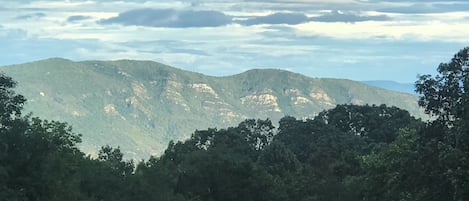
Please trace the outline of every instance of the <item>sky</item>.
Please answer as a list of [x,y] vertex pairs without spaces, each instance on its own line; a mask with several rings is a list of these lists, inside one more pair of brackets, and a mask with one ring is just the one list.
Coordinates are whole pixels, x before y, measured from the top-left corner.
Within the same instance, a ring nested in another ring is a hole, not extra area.
[[55,57],[60,57],[77,61],[86,60],[116,60],[120,59],[151,60],[187,70],[215,76],[226,76],[257,68],[283,69],[313,77],[330,77],[357,80],[390,80],[407,83],[416,81],[417,75],[434,73],[439,63],[449,61],[455,53],[469,44],[469,0],[444,1],[422,0],[157,0],[153,1],[143,0],[0,0],[0,65],[17,64]]

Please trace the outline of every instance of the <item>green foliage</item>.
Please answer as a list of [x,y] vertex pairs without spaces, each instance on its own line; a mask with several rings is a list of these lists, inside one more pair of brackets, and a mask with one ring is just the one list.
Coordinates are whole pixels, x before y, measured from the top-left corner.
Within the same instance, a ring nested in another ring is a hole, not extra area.
[[429,123],[426,129],[422,132],[422,136],[419,142],[421,154],[428,157],[423,159],[425,162],[434,164],[426,166],[423,171],[434,176],[435,180],[431,184],[438,181],[440,185],[440,189],[432,188],[433,185],[429,186],[429,195],[436,195],[436,198],[444,196],[451,197],[452,200],[469,200],[469,122],[469,47],[461,50],[455,55],[449,63],[441,63],[438,68],[438,75],[434,77],[427,75],[421,76],[419,80],[416,84],[418,92],[423,95],[420,99],[419,104],[429,113],[435,116],[436,120]]
[[434,76],[428,75],[422,75],[416,83],[416,91],[421,94],[419,105],[423,107],[427,113],[432,114],[434,120],[430,121],[422,128],[415,130],[403,130],[395,141],[381,152],[365,157],[363,163],[366,174],[359,179],[363,184],[363,200],[409,200],[414,201],[443,200],[460,201],[469,199],[469,165],[468,161],[469,151],[469,115],[468,104],[469,96],[468,92],[469,80],[469,48],[464,48],[454,56],[450,62],[440,64],[438,68],[438,75]]
[[280,142],[275,142],[266,148],[266,150],[261,153],[259,157],[258,162],[268,173],[275,175],[284,176],[283,175],[295,173],[301,169],[301,165],[296,156],[293,152]]
[[[360,200],[363,182],[359,180],[367,171],[361,166],[361,159],[371,153],[380,152],[381,147],[393,142],[401,129],[416,129],[421,125],[418,120],[411,117],[408,112],[393,107],[379,106],[364,106],[340,105],[335,108],[321,113],[313,120],[300,121],[290,117],[283,118],[280,122],[279,132],[273,140],[273,144],[280,143],[293,153],[301,164],[300,173],[295,176],[294,182],[284,180],[293,190],[289,196],[296,200],[307,199],[320,200]],[[284,157],[290,155],[285,151]],[[283,170],[288,173],[288,167]],[[294,161],[294,157],[289,161]]]
[[16,94],[12,89],[12,88],[16,87],[16,82],[12,80],[13,79],[2,74],[0,74],[0,120],[2,128],[8,128],[8,123],[17,118],[21,115],[21,111],[25,102],[25,98],[21,95]]
[[423,75],[416,83],[416,91],[422,95],[419,101],[419,105],[425,108],[425,111],[434,115],[440,120],[450,123],[457,121],[468,115],[468,110],[469,97],[468,93],[469,87],[469,46],[459,51],[452,59],[449,63],[441,63],[437,69],[438,75],[434,77],[430,75]]
[[321,113],[315,118],[338,129],[343,132],[347,132],[353,135],[359,136],[365,139],[369,147],[366,148],[368,152],[378,151],[381,145],[393,142],[399,133],[399,129],[409,127],[417,127],[422,126],[421,122],[410,115],[407,111],[394,107],[387,107],[386,105],[374,106],[339,105],[332,109]]
[[406,129],[400,132],[396,140],[384,149],[382,152],[376,153],[363,157],[363,167],[366,171],[365,173],[359,181],[364,188],[365,189],[361,189],[365,200],[384,200],[422,200],[425,193],[428,189],[419,188],[417,184],[422,181],[413,179],[418,175],[422,175],[422,164],[418,163],[417,161],[419,157],[417,150],[417,131]]
[[123,177],[131,175],[134,169],[134,166],[132,161],[128,162],[123,160],[123,155],[118,147],[115,149],[109,146],[105,146],[99,151],[98,156],[98,160],[104,164],[106,164],[111,170],[112,168],[114,174],[118,176],[123,176]]
[[79,191],[80,191],[89,197],[98,200],[114,200],[118,201],[128,200],[129,186],[130,178],[133,172],[134,168],[133,162],[123,161],[123,156],[118,147],[115,149],[105,145],[100,151],[97,159],[88,158],[84,161],[80,170],[80,182]]
[[78,167],[79,160],[83,154],[75,147],[80,140],[79,136],[73,133],[66,123],[44,121],[37,118],[31,118],[28,116],[21,117],[21,109],[25,99],[21,96],[16,94],[11,90],[15,85],[10,78],[1,75],[0,82],[0,94],[1,117],[0,122],[3,126],[0,130],[0,142],[1,146],[0,159],[0,175],[3,179],[0,183],[0,196],[4,197],[8,200],[74,200],[69,196],[74,196],[75,190],[76,180],[69,178],[74,176]]

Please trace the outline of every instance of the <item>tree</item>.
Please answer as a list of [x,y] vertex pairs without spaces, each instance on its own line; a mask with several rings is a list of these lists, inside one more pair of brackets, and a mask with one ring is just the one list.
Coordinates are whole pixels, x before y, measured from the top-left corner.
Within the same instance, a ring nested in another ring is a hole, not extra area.
[[426,129],[421,133],[420,148],[421,155],[429,157],[424,159],[426,163],[425,171],[433,175],[445,175],[437,180],[439,184],[434,183],[433,185],[439,185],[440,189],[432,189],[444,195],[448,195],[454,200],[469,200],[469,46],[456,53],[449,63],[442,63],[437,67],[438,75],[434,76],[428,75],[422,75],[416,83],[416,91],[422,95],[419,100],[419,105],[423,107],[427,113],[432,115],[435,119],[427,125]]
[[368,146],[365,151],[369,153],[373,151],[379,151],[378,149],[383,145],[388,144],[394,141],[398,134],[400,129],[405,128],[416,128],[422,125],[420,121],[411,116],[408,111],[403,110],[396,107],[389,107],[383,104],[378,106],[374,105],[370,106],[368,105],[361,106],[355,105],[339,105],[332,109],[320,113],[315,119],[331,125],[340,130],[349,134],[359,136],[365,141]]
[[469,56],[469,48],[464,48],[456,54],[450,62],[440,64],[437,69],[438,73],[436,76],[422,75],[416,83],[416,91],[421,94],[419,105],[424,108],[426,113],[430,114],[433,118],[424,127],[415,129],[401,131],[396,141],[386,147],[383,151],[364,158],[363,165],[366,173],[362,180],[364,184],[363,196],[365,200],[388,200],[437,201],[441,200],[460,201],[469,199],[469,109]]
[[269,119],[265,120],[259,120],[249,119],[242,122],[238,125],[237,130],[240,134],[245,135],[245,139],[252,148],[256,150],[261,150],[265,148],[271,141],[274,135],[274,131],[275,127],[273,126],[271,121]]
[[89,197],[99,200],[109,200],[122,201],[127,200],[130,188],[129,184],[130,178],[134,169],[133,161],[124,161],[123,156],[119,148],[113,148],[109,146],[105,146],[100,149],[97,159],[89,159],[84,161],[80,169],[81,179],[79,191],[81,191]]
[[113,148],[109,146],[105,146],[103,147],[102,147],[98,154],[98,160],[106,164],[112,171],[116,176],[121,176],[123,177],[131,175],[134,169],[133,161],[124,161],[122,152],[121,152],[119,147],[117,148]]
[[15,93],[13,89],[17,84],[13,79],[0,73],[0,123],[2,129],[8,128],[9,124],[12,121],[19,118],[21,115],[21,111],[26,100],[23,96]]
[[426,173],[421,172],[423,166],[418,161],[417,142],[418,138],[416,129],[402,129],[396,140],[386,147],[380,152],[371,154],[363,157],[363,161],[364,175],[359,176],[357,180],[352,183],[352,187],[357,188],[364,200],[369,201],[383,201],[406,200],[425,200],[429,189],[421,187],[423,180],[414,178],[419,178]]
[[263,151],[259,157],[258,162],[261,166],[267,170],[270,174],[277,175],[283,175],[296,172],[300,170],[301,166],[300,162],[299,162],[294,153],[290,151],[287,147],[280,142],[276,142],[271,144]]
[[26,199],[24,193],[16,191],[9,186],[9,183],[11,167],[7,162],[9,158],[12,147],[11,144],[11,136],[9,130],[13,129],[12,128],[13,121],[17,121],[20,117],[22,108],[25,101],[24,97],[15,93],[12,89],[16,86],[16,82],[14,82],[11,78],[4,75],[5,74],[0,74],[0,197],[6,198],[12,200],[22,200]]
[[[18,136],[14,134],[17,131],[24,132],[28,126],[21,118],[21,113],[25,100],[23,96],[16,94],[12,89],[17,85],[11,78],[4,75],[5,74],[0,74],[0,178],[0,196],[12,200],[26,200],[27,198],[26,193],[13,186],[11,181],[14,179],[15,167],[16,163],[10,163],[17,161],[12,161],[12,153],[18,153],[19,144],[16,143],[24,141],[25,136]],[[17,125],[20,128],[16,128]]]
[[434,77],[430,75],[422,75],[416,83],[416,91],[422,95],[419,100],[419,105],[423,107],[427,113],[434,115],[437,119],[450,125],[463,119],[469,119],[469,104],[469,46],[456,53],[449,63],[442,63],[437,67],[438,74]]
[[0,198],[8,200],[72,200],[84,200],[82,194],[77,190],[79,183],[78,171],[80,164],[83,159],[83,153],[79,151],[76,145],[81,141],[80,135],[73,133],[71,127],[64,123],[53,121],[42,120],[38,118],[32,118],[31,115],[21,116],[23,106],[26,100],[23,96],[16,94],[12,89],[17,85],[12,79],[4,75],[0,75],[0,175],[1,179],[0,184]]

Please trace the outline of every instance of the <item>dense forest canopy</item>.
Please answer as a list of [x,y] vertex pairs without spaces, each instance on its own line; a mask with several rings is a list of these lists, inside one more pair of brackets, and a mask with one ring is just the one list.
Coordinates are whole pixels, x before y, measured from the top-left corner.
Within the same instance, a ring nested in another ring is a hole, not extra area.
[[469,200],[469,48],[465,48],[456,54],[452,60],[439,66],[437,76],[422,75],[416,83],[416,91],[421,94],[419,105],[434,118],[430,121],[424,122],[411,116],[408,112],[398,108],[384,105],[341,105],[321,113],[313,119],[299,120],[288,116],[281,119],[276,129],[270,120],[245,120],[235,127],[195,131],[190,139],[182,142],[171,142],[161,156],[138,162],[125,161],[119,148],[104,146],[96,157],[87,156],[76,147],[81,138],[65,123],[38,119],[21,113],[25,98],[12,91],[16,84],[10,77],[0,76],[0,200],[17,201],[69,200],[92,201],[110,200],[117,201],[176,200],[227,201],[250,200],[254,201],[269,200],[316,201],[343,200],[369,201],[404,200],[408,201],[449,200],[458,201]]

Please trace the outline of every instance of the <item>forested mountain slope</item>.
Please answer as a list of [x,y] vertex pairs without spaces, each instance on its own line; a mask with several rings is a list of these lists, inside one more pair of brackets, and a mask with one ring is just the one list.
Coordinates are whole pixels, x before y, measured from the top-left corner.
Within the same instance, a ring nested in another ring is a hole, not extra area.
[[104,145],[120,146],[126,156],[133,158],[145,158],[152,154],[160,154],[170,140],[187,139],[194,130],[212,127],[223,127],[232,126],[247,118],[269,118],[276,124],[281,117],[288,115],[300,118],[313,117],[323,110],[332,108],[339,104],[385,104],[405,109],[417,116],[421,115],[417,105],[417,98],[411,95],[382,89],[351,80],[312,78],[283,70],[251,70],[233,76],[215,77],[182,70],[155,62],[126,60],[112,61],[89,61],[77,62],[55,58],[29,63],[2,67],[1,70],[18,82],[17,91],[28,99],[25,109],[42,118],[69,122],[74,127],[76,132],[84,134],[81,149],[88,153],[96,153],[99,148]]

